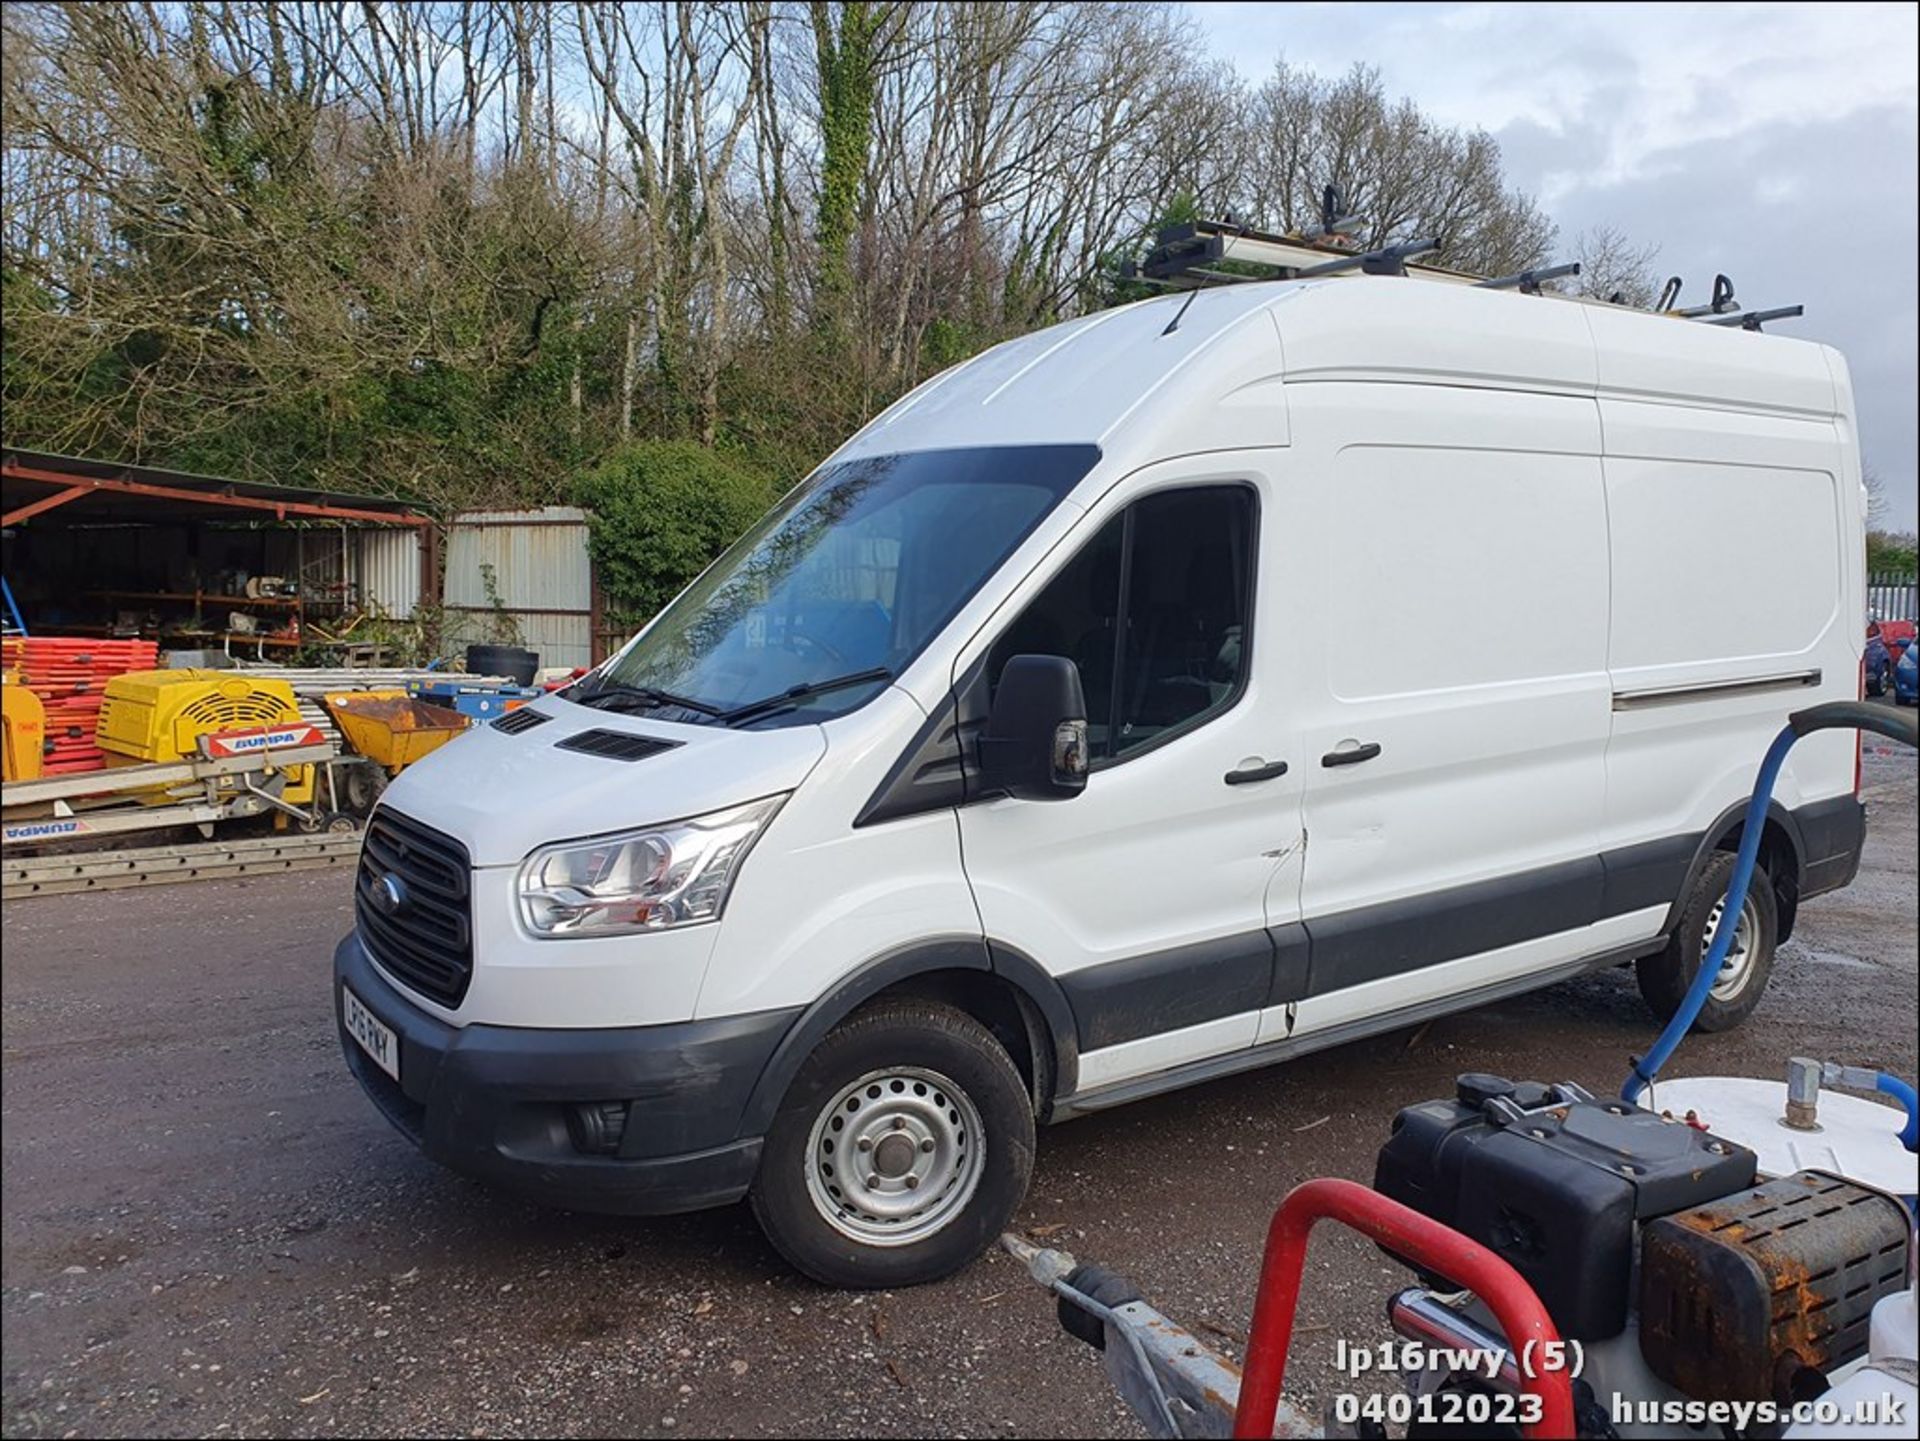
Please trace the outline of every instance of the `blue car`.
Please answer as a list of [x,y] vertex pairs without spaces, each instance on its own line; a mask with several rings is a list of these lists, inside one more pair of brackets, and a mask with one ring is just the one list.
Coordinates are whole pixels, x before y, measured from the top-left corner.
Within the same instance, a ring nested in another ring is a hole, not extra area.
[[1886,645],[1877,629],[1868,634],[1863,654],[1864,681],[1866,694],[1871,697],[1883,695],[1891,680],[1893,660]]
[[1920,701],[1920,639],[1909,643],[1893,670],[1893,686],[1895,699],[1898,704],[1915,704]]

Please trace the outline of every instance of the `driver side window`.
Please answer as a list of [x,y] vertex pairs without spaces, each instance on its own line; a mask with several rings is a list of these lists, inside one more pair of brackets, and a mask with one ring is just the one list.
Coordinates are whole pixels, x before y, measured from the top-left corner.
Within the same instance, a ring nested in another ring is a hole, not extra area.
[[1019,654],[1059,655],[1076,662],[1087,704],[1090,756],[1096,762],[1118,760],[1164,738],[1187,731],[1231,706],[1243,688],[1247,669],[1256,509],[1254,493],[1246,486],[1226,485],[1171,490],[1144,497],[1113,518],[1065,566],[996,641],[988,656],[988,686],[995,687],[1008,659]]

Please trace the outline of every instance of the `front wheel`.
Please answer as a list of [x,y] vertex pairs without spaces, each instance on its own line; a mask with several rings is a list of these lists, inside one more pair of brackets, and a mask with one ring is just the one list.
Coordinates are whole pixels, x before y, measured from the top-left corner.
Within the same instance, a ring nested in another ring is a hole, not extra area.
[[831,1031],[802,1067],[771,1126],[750,1198],[757,1219],[773,1244],[796,1269],[827,1286],[890,1289],[936,1280],[956,1272],[995,1242],[1024,1196],[1031,1170],[1035,1135],[1032,1105],[1019,1072],[993,1035],[966,1013],[933,1003],[901,1001],[876,1003]]
[[[1725,923],[1725,898],[1736,857],[1732,852],[1716,852],[1704,867],[1682,905],[1679,921],[1664,950],[1636,962],[1636,975],[1643,998],[1663,1024],[1678,1011],[1720,924]],[[1731,1029],[1745,1020],[1757,1006],[1769,981],[1778,934],[1777,899],[1767,871],[1756,864],[1729,952],[1692,1029],[1709,1033]]]

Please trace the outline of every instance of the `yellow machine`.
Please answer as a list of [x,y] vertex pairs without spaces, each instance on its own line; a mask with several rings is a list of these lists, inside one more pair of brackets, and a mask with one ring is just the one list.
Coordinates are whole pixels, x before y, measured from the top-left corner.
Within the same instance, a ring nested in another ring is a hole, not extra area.
[[0,729],[5,743],[0,749],[0,779],[10,782],[38,779],[43,773],[45,730],[45,708],[39,697],[10,674],[0,689]]
[[[111,766],[175,762],[199,757],[201,736],[303,723],[291,686],[282,679],[250,677],[241,672],[185,669],[125,673],[107,681],[95,739]],[[314,796],[315,767],[304,764],[290,773],[282,799],[296,805],[309,803]]]
[[392,689],[328,694],[323,700],[351,749],[395,775],[468,728],[469,720],[460,713],[411,698],[404,690]]

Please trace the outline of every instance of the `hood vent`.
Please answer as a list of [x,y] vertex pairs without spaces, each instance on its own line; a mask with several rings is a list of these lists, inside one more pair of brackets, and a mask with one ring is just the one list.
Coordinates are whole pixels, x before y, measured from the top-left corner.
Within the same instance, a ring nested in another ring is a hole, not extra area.
[[506,734],[515,735],[522,733],[548,721],[552,717],[529,708],[524,707],[515,710],[491,722],[493,728]]
[[557,749],[569,750],[621,761],[636,761],[678,746],[680,742],[603,729],[595,729],[576,734],[556,744]]

